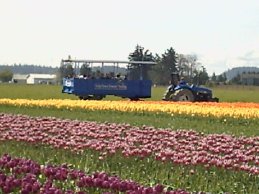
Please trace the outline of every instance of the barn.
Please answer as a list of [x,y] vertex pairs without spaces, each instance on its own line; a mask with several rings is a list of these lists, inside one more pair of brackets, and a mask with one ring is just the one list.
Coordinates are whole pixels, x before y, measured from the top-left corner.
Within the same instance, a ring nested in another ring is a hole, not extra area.
[[13,83],[19,83],[23,84],[27,83],[27,79],[29,75],[27,74],[14,74],[12,80]]
[[30,84],[55,84],[56,82],[56,75],[54,74],[29,74],[27,78],[27,82],[25,83]]

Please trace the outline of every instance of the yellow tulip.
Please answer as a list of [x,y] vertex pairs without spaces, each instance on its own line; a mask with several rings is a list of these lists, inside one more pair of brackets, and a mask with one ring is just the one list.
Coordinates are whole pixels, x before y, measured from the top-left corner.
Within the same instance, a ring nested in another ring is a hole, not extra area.
[[239,118],[243,118],[247,119],[252,118],[259,118],[259,103],[201,103],[179,102],[148,101],[92,101],[70,100],[68,99],[64,100],[58,99],[40,100],[18,99],[13,100],[11,99],[0,99],[0,105],[8,105],[22,107],[41,107],[63,109],[72,110],[76,109],[93,110],[108,110],[126,112],[145,112],[164,113],[172,115],[183,115],[198,116],[207,117],[211,116],[220,118],[224,117]]

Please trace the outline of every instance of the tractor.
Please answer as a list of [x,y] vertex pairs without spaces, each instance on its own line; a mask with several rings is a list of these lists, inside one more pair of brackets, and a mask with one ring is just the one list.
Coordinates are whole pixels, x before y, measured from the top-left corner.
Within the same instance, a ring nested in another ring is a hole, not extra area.
[[215,97],[213,98],[212,92],[211,90],[207,88],[194,85],[188,85],[184,80],[180,80],[180,77],[178,72],[173,72],[171,75],[171,84],[167,89],[164,95],[162,100],[169,101],[180,101],[199,102],[219,102],[219,99]]

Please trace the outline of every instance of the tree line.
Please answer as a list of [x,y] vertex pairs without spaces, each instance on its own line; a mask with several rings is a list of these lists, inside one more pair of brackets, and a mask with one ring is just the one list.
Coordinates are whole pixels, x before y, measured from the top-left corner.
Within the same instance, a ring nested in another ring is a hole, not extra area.
[[[129,79],[150,79],[154,84],[161,85],[168,85],[170,79],[171,73],[176,72],[188,82],[199,85],[204,84],[209,80],[209,77],[205,67],[200,63],[199,63],[196,55],[185,55],[176,53],[174,49],[171,47],[162,54],[153,54],[147,49],[139,45],[137,45],[134,50],[134,51],[130,53],[128,57],[129,61],[149,61],[156,62],[156,65],[142,65],[130,64],[128,71],[129,72],[128,77]],[[75,72],[73,66],[69,64],[65,66],[61,65],[59,69],[60,77],[74,76]],[[95,73],[97,72],[92,72],[88,64],[85,64],[80,67],[80,75]]]
[[[199,85],[204,85],[210,80],[210,83],[224,83],[228,80],[225,73],[216,76],[214,72],[210,79],[205,66],[200,63],[196,55],[187,55],[176,53],[173,47],[167,48],[163,54],[154,54],[150,51],[139,45],[137,45],[133,51],[128,56],[129,61],[149,61],[156,62],[156,65],[130,65],[128,69],[128,79],[140,79],[140,74],[142,75],[141,79],[150,79],[154,84],[159,85],[168,85],[171,78],[170,77],[171,73],[175,72],[179,73],[180,77],[184,78],[187,82]],[[49,72],[57,74],[57,79],[60,84],[63,77],[71,76],[75,76],[75,70],[71,64],[66,66],[62,65],[57,68],[36,66],[34,65],[18,65],[14,64],[13,66],[1,66],[0,71],[0,82],[7,82],[11,81],[14,73],[21,73],[25,71],[26,74],[31,73],[49,73]],[[79,73],[82,75],[92,75],[94,76],[102,74],[99,68],[90,68],[88,64],[83,64],[80,68]],[[240,75],[237,75],[234,79],[229,81],[235,84],[241,84]]]
[[49,67],[37,65],[19,64],[15,64],[11,65],[0,65],[0,81],[3,82],[8,82],[12,80],[13,76],[13,74],[29,74],[33,73],[48,74],[56,74],[59,70],[59,68],[57,67]]

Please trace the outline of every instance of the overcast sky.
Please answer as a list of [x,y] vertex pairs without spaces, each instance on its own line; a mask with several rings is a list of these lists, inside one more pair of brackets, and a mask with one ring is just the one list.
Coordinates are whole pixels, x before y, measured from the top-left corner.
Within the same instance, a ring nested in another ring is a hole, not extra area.
[[33,64],[49,66],[59,66],[61,59],[70,55],[74,58],[81,59],[101,59],[126,60],[130,52],[134,51],[135,46],[139,44],[153,53],[163,54],[168,48],[173,47],[178,54],[196,54],[199,60],[211,75],[213,71],[217,74],[236,66],[259,66],[259,0],[0,0],[0,64]]

